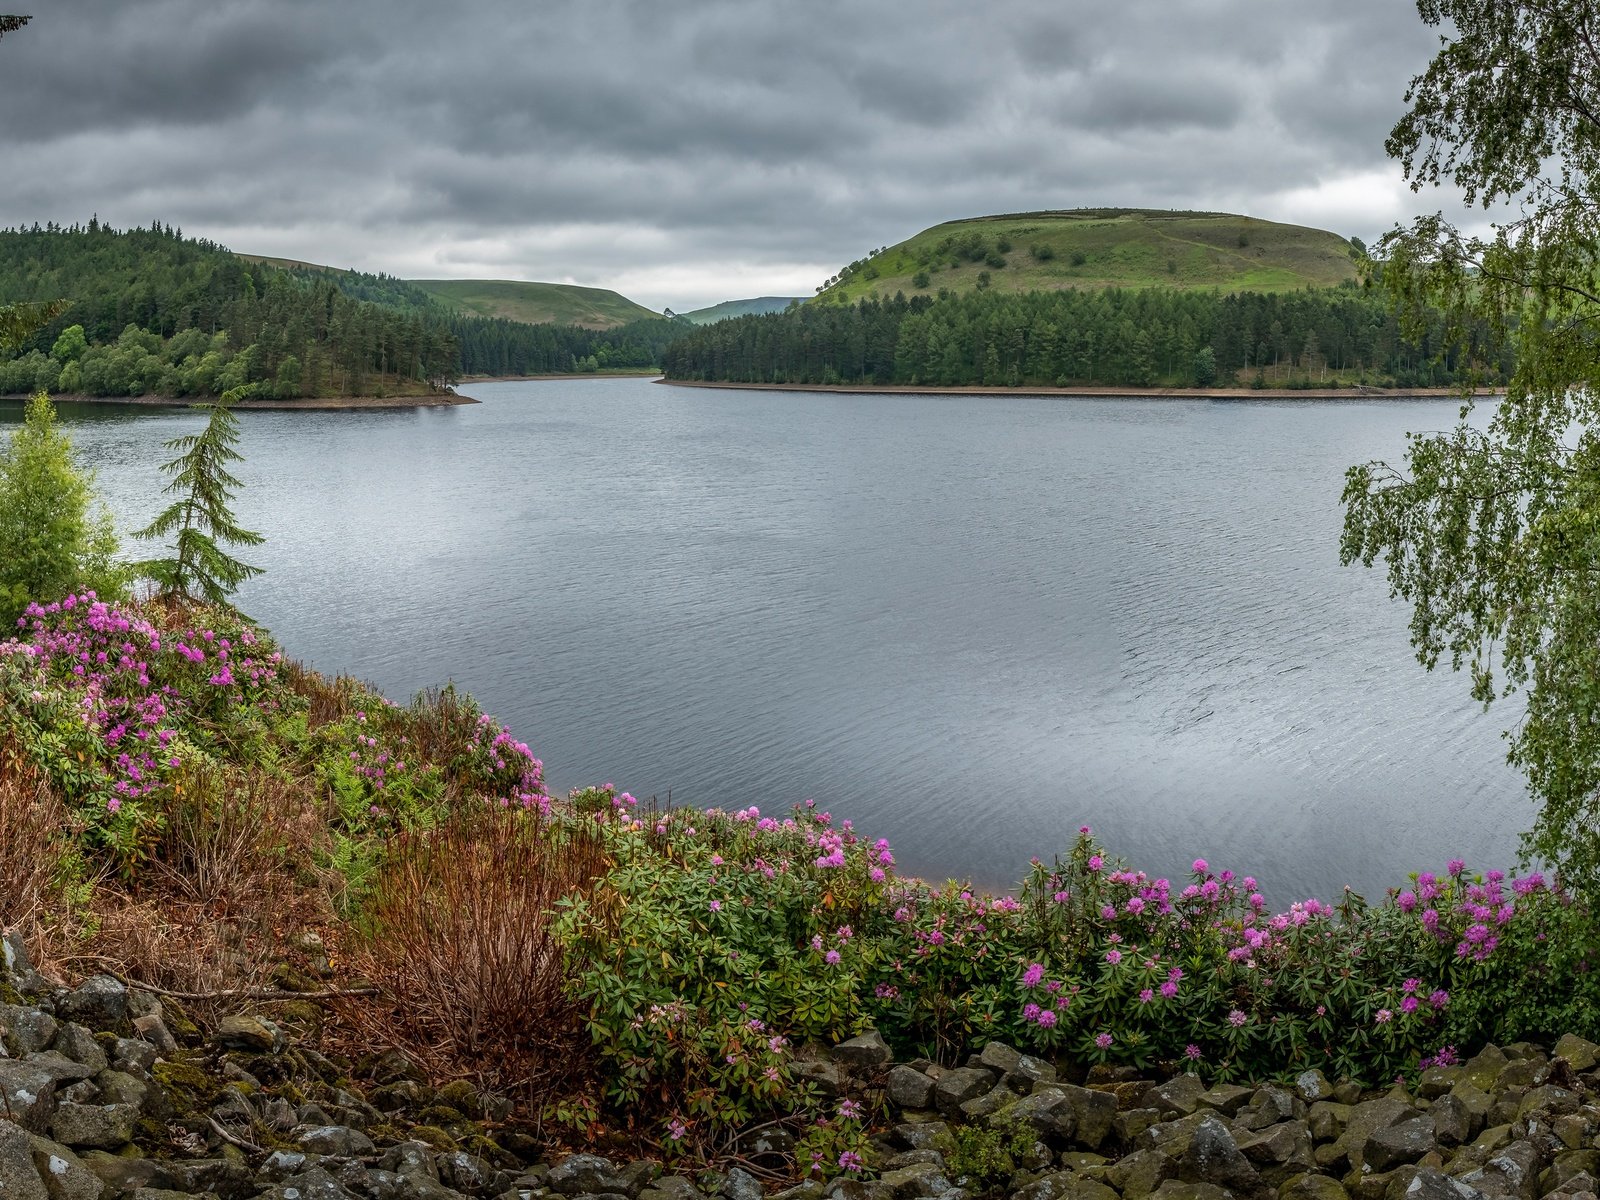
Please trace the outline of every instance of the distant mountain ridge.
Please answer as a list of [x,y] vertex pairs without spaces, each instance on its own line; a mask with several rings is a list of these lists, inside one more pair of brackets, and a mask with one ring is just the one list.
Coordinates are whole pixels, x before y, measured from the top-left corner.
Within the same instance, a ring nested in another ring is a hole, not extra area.
[[945,222],[851,263],[819,288],[819,299],[852,302],[868,296],[962,293],[985,289],[1019,293],[1040,290],[1159,287],[1271,293],[1352,283],[1358,279],[1362,250],[1348,239],[1328,231],[1228,213],[1134,209],[1082,209],[993,215]]

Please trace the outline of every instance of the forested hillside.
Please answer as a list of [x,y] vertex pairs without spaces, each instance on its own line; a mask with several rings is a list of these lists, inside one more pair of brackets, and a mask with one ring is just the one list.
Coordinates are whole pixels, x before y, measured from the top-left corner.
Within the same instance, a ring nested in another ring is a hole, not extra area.
[[1351,287],[1272,294],[1183,292],[1167,289],[1032,292],[1018,295],[981,291],[961,296],[870,299],[853,304],[809,304],[784,313],[741,317],[701,328],[670,346],[662,362],[669,378],[786,383],[859,383],[943,386],[1085,385],[1310,387],[1360,383],[1408,387],[1450,384],[1475,361],[1493,381],[1503,381],[1510,369],[1509,357],[1480,331],[1467,361],[1444,345],[1442,328],[1414,343],[1403,337],[1398,322],[1380,299]]
[[0,230],[0,303],[65,298],[71,307],[0,364],[0,395],[39,390],[106,396],[207,396],[248,384],[262,398],[350,395],[402,395],[438,390],[465,374],[544,374],[655,366],[666,343],[686,325],[656,319],[604,331],[460,315],[417,287],[395,277],[242,257],[211,241],[187,239],[169,225],[119,231],[93,220],[86,225]]

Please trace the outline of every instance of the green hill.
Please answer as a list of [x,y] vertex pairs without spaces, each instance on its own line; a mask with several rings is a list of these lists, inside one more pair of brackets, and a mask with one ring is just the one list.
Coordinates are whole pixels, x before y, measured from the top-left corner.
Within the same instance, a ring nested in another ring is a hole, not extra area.
[[1357,279],[1359,251],[1350,241],[1330,232],[1233,214],[1135,209],[1086,209],[987,216],[943,223],[852,263],[821,290],[821,298],[854,301],[865,296],[970,291],[986,287],[998,292],[1025,292],[1038,290],[1161,287],[1232,291],[1277,292],[1336,285]]
[[713,306],[681,314],[686,320],[702,325],[745,315],[757,315],[783,311],[792,303],[805,301],[806,297],[769,297],[725,301]]
[[660,315],[610,290],[566,284],[497,280],[410,280],[412,285],[450,306],[472,314],[533,324],[563,324],[595,329],[613,328],[639,320],[655,319]]

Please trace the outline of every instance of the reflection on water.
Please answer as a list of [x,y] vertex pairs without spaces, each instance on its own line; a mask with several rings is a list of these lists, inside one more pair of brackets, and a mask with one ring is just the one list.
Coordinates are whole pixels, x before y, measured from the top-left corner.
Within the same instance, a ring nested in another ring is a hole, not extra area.
[[[1087,822],[1141,867],[1174,873],[1196,855],[1259,875],[1276,902],[1349,884],[1371,892],[1455,854],[1507,864],[1532,811],[1498,736],[1514,710],[1479,714],[1462,680],[1422,672],[1405,644],[1406,611],[1387,600],[1382,575],[1337,565],[1342,470],[1362,458],[1400,455],[1405,431],[1453,424],[1456,402],[1249,402],[819,395],[673,389],[637,379],[473,385],[483,405],[416,412],[244,413],[242,521],[269,537],[241,604],[317,667],[365,676],[397,699],[452,677],[535,746],[558,788],[608,779],[641,795],[778,811],[809,797],[892,841],[906,868],[1004,886]],[[62,406],[124,527],[143,523],[160,505],[159,442],[200,425],[193,411]]]

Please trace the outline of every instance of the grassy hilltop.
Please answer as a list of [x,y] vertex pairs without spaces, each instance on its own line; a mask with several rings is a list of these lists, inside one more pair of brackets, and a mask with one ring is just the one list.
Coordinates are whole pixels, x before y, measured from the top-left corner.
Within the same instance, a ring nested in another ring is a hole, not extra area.
[[1277,293],[1356,280],[1358,251],[1348,240],[1329,232],[1233,214],[1133,209],[1085,209],[987,216],[942,223],[845,267],[822,292],[820,298],[853,302],[867,296],[937,294],[942,288],[959,294],[983,288],[1016,293],[1040,290],[1158,287]]
[[611,329],[634,321],[654,319],[660,315],[611,290],[574,285],[524,281],[451,279],[447,280],[410,280],[411,284],[451,307],[485,317],[506,319],[531,324],[561,324],[593,329]]

